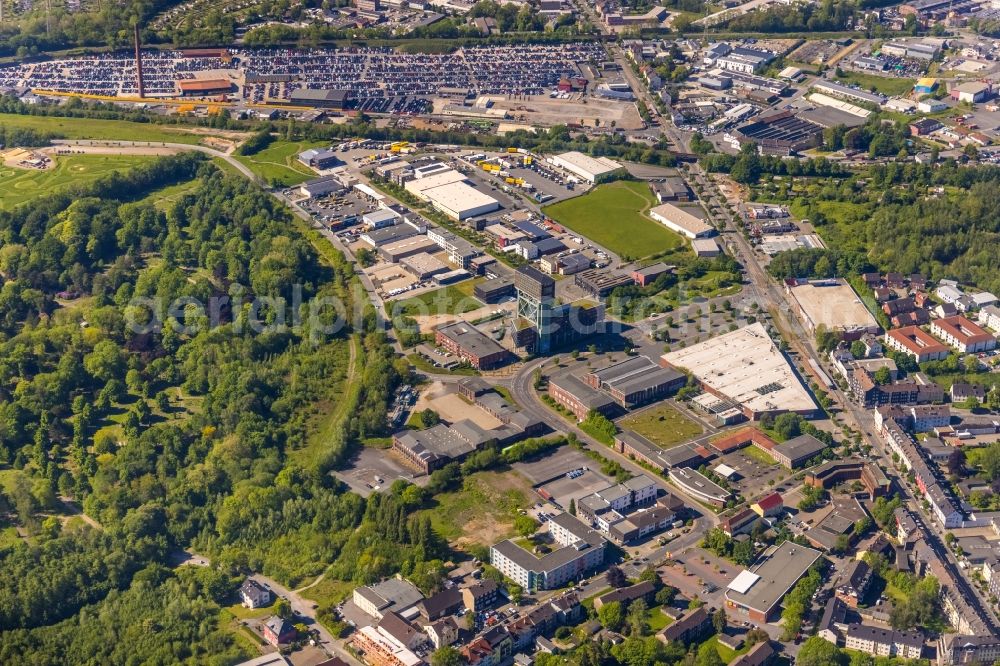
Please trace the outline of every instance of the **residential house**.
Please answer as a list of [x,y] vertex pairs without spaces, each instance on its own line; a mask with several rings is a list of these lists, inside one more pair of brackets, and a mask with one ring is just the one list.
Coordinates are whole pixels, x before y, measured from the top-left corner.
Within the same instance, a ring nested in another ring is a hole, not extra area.
[[255,580],[248,578],[240,588],[239,593],[242,605],[247,608],[253,609],[270,605],[272,599],[272,595],[270,590]]
[[869,565],[864,560],[852,560],[845,573],[845,582],[838,586],[835,593],[839,599],[852,608],[856,608],[868,590],[873,577],[873,573]]
[[435,649],[454,644],[458,639],[459,633],[459,629],[453,617],[449,616],[423,625],[422,628]]
[[496,603],[499,595],[499,589],[495,581],[488,579],[483,579],[467,587],[461,589],[461,597],[465,607],[470,612],[477,613],[493,607]]
[[664,643],[678,642],[686,645],[703,637],[711,630],[712,624],[711,617],[704,605],[686,612],[674,622],[663,629],[656,635],[659,640]]
[[263,623],[261,628],[264,639],[273,646],[290,643],[297,638],[297,631],[291,623],[284,619],[277,616],[273,616]]

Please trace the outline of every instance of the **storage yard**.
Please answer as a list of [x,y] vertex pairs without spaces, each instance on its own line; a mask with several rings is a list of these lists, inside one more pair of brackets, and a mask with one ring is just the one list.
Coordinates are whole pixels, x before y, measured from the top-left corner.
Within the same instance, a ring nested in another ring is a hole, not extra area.
[[[145,50],[142,55],[144,92],[147,97],[214,96],[232,93],[234,100],[257,104],[299,104],[303,106],[343,108],[352,102],[363,107],[366,100],[414,97],[437,97],[441,88],[463,88],[471,95],[541,95],[565,77],[581,75],[578,63],[605,58],[603,47],[591,41],[555,45],[535,45],[467,47],[448,54],[405,54],[381,48],[320,49],[311,51],[228,49],[213,57],[187,55],[182,51],[162,52]],[[139,95],[134,55],[129,51],[110,54],[13,65],[0,67],[0,88],[24,87],[49,91],[114,97]],[[323,91],[342,91],[334,96],[312,95],[292,98],[296,90]]]

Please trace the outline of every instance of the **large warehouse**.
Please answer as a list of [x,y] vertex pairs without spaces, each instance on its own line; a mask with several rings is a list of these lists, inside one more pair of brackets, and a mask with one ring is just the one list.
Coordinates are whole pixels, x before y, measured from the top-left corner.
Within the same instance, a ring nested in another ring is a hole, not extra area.
[[650,210],[649,215],[655,220],[663,224],[671,230],[684,236],[689,239],[703,238],[714,235],[716,232],[714,228],[702,220],[688,212],[669,203],[664,203]]
[[788,155],[818,146],[822,142],[823,128],[819,125],[799,117],[791,111],[783,111],[764,117],[760,117],[754,121],[735,130],[734,134],[741,145],[752,143],[758,145],[762,153],[776,155]]
[[595,184],[610,181],[624,174],[625,170],[622,164],[603,157],[593,157],[577,151],[573,151],[550,157],[549,161],[556,166],[564,169],[590,183]]
[[856,339],[864,333],[878,334],[880,326],[874,316],[861,301],[851,286],[841,279],[829,279],[786,283],[786,289],[792,296],[799,309],[799,314],[810,332],[814,332],[821,325],[831,331],[844,333],[850,339]]
[[689,371],[697,378],[704,390],[720,398],[734,402],[748,419],[756,420],[766,414],[775,415],[786,412],[792,412],[807,416],[816,415],[818,407],[784,355],[774,343],[760,322],[742,328],[685,348],[665,354],[661,358],[661,365]]
[[405,189],[418,198],[428,202],[443,213],[456,220],[462,220],[495,211],[501,206],[497,200],[469,185],[465,176],[458,171],[448,170],[429,176],[409,181],[404,185]]

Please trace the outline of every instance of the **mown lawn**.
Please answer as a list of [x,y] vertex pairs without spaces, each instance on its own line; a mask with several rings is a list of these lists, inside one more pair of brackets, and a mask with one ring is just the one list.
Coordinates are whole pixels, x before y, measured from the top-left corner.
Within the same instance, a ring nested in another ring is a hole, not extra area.
[[469,280],[458,285],[451,285],[410,298],[392,302],[388,304],[387,309],[392,316],[418,316],[450,314],[459,315],[482,308],[484,304],[472,296],[473,288],[481,280]]
[[690,440],[702,434],[703,430],[699,424],[685,416],[677,408],[665,402],[660,406],[631,415],[620,421],[620,427],[631,430],[645,437],[655,444],[665,449]]
[[185,125],[173,126],[115,120],[108,120],[81,118],[69,118],[38,116],[28,116],[16,114],[0,114],[0,126],[33,129],[40,132],[56,134],[58,138],[130,141],[142,141],[199,144],[204,137],[209,135],[191,133]]
[[911,91],[915,83],[915,79],[880,76],[855,72],[845,72],[845,76],[835,78],[838,82],[846,84],[854,84],[867,91],[875,90],[880,93],[890,96],[898,96],[903,95]]
[[54,192],[71,184],[75,185],[88,183],[114,171],[126,171],[142,163],[156,158],[149,156],[84,155],[56,156],[54,168],[46,170],[24,169],[10,167],[0,164],[0,209],[9,209],[38,197]]
[[656,201],[645,182],[620,181],[599,186],[584,195],[543,208],[544,213],[566,227],[588,238],[622,257],[635,259],[654,255],[683,245],[685,241],[681,236],[672,232],[646,215],[647,211],[656,205]]
[[747,652],[750,649],[745,645],[739,650],[733,650],[730,648],[719,643],[717,635],[713,635],[706,643],[713,645],[724,663],[728,664],[730,662],[738,656]]
[[317,177],[316,172],[297,161],[298,154],[307,149],[328,145],[328,142],[307,141],[295,142],[276,140],[266,148],[258,153],[248,156],[235,154],[234,157],[252,170],[257,175],[269,183],[282,187],[286,187],[299,184]]

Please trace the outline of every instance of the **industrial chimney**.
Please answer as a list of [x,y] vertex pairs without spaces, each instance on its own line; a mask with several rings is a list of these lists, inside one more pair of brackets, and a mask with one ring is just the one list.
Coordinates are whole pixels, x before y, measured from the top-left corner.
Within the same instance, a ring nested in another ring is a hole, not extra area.
[[139,98],[144,98],[144,85],[141,52],[140,30],[138,24],[134,24],[135,55],[137,74],[137,80],[138,94]]

